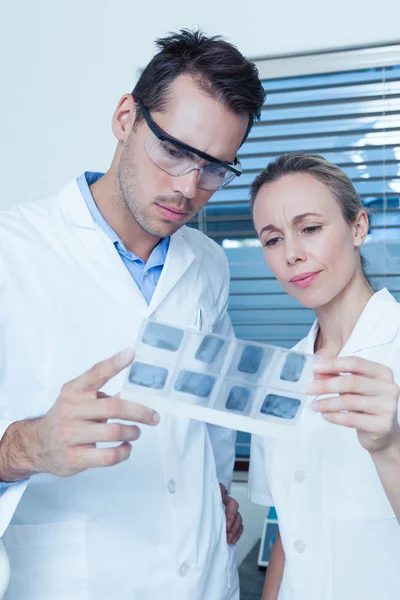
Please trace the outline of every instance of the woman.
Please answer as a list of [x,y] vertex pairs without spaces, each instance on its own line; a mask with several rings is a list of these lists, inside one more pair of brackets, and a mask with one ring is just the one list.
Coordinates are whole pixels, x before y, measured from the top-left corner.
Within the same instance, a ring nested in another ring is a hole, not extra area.
[[319,156],[290,153],[282,156],[265,168],[252,184],[251,194],[254,224],[263,248],[266,262],[284,289],[304,306],[314,309],[317,319],[308,336],[296,346],[298,350],[323,357],[315,365],[316,379],[310,383],[308,404],[291,440],[283,441],[253,436],[249,484],[253,501],[276,506],[281,531],[274,546],[264,588],[263,600],[321,600],[400,600],[400,432],[398,406],[400,375],[400,306],[386,289],[374,293],[363,271],[359,250],[368,233],[368,217],[350,180],[340,169]]

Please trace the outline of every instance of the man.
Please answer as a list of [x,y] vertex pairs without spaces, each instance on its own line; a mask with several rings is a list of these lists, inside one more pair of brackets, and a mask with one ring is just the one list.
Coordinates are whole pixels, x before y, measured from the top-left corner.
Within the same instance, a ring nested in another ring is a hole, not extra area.
[[[182,31],[158,42],[159,50],[142,74],[132,94],[123,95],[114,114],[111,128],[119,143],[107,174],[86,173],[68,185],[55,198],[14,208],[0,216],[0,317],[2,324],[0,394],[3,438],[0,444],[0,481],[4,482],[0,506],[1,529],[11,564],[11,578],[7,600],[99,600],[124,599],[225,600],[239,597],[233,545],[243,531],[236,502],[227,495],[234,461],[234,432],[152,411],[119,398],[125,368],[133,361],[131,347],[144,317],[208,329],[226,334],[231,330],[227,315],[228,269],[223,251],[200,232],[183,226],[203,207],[215,191],[241,173],[236,154],[264,103],[264,93],[255,69],[233,46],[217,38],[208,38],[197,32]],[[145,424],[140,432],[135,422]]]

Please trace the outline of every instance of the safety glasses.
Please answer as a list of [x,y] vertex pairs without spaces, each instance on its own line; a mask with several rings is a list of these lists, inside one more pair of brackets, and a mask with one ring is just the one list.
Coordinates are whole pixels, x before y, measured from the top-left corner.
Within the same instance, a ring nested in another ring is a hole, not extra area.
[[[180,177],[194,170],[198,170],[197,186],[202,189],[212,191],[226,187],[232,180],[241,175],[242,169],[239,159],[235,158],[232,164],[226,163],[181,141],[174,138],[166,133],[154,122],[146,108],[140,100],[136,98],[137,103],[148,126],[152,135],[147,136],[144,146],[148,156],[153,163],[167,173],[175,177]],[[199,164],[199,158],[203,161],[207,161],[206,164]]]

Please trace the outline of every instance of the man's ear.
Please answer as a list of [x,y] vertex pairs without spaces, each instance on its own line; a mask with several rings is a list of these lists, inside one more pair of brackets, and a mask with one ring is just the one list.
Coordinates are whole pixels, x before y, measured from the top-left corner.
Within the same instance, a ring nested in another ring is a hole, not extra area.
[[129,135],[134,123],[136,114],[136,104],[132,95],[133,94],[125,94],[120,100],[114,113],[112,119],[112,130],[114,135],[118,141],[124,143]]

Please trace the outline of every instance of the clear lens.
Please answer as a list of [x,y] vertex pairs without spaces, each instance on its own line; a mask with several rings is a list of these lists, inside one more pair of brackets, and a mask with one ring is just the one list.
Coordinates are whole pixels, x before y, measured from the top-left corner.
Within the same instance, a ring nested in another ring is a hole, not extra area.
[[211,191],[215,191],[229,184],[237,175],[218,164],[210,163],[201,166],[201,159],[196,159],[195,155],[190,155],[180,148],[169,142],[160,140],[150,132],[145,141],[145,149],[151,161],[160,168],[171,175],[176,177],[184,175],[196,168],[199,172],[199,176],[197,184],[199,188]]
[[151,135],[147,136],[145,142],[145,148],[148,155],[152,162],[171,175],[177,176],[190,167],[194,163],[186,154],[176,146],[168,142],[158,140],[152,133]]
[[206,170],[208,165],[204,167],[197,184],[199,188],[207,190],[213,190],[215,191],[224,187],[227,185],[236,177],[234,173],[225,169],[224,169],[218,174]]

